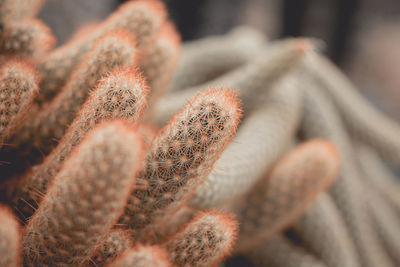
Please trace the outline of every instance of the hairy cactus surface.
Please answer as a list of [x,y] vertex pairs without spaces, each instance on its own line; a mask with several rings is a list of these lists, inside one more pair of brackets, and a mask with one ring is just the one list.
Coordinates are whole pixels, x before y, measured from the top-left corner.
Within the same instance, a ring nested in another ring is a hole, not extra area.
[[61,168],[65,160],[70,154],[73,148],[79,145],[86,133],[102,122],[118,118],[123,119],[131,123],[138,123],[139,119],[144,111],[146,106],[147,86],[138,72],[134,69],[128,68],[129,69],[115,71],[105,78],[98,84],[97,88],[90,96],[58,145],[44,161],[42,164],[36,166],[26,173],[22,179],[9,190],[10,197],[15,208],[26,217],[29,217],[37,207],[52,180]]
[[130,232],[125,230],[118,229],[111,231],[103,242],[94,253],[94,254],[88,262],[87,264],[94,267],[99,266],[104,266],[109,263],[113,262],[117,256],[127,251],[132,248],[133,244],[133,239]]
[[0,53],[6,53],[7,57],[12,56],[20,56],[29,57],[37,60],[37,59],[41,57],[55,45],[55,39],[49,28],[41,21],[37,19],[22,19],[24,20],[11,21],[5,25],[3,31],[0,35]]
[[337,150],[330,142],[323,140],[313,140],[300,145],[278,161],[277,165],[272,169],[271,174],[254,187],[243,200],[241,206],[237,212],[241,229],[239,238],[238,251],[247,251],[252,249],[266,239],[293,223],[311,204],[316,198],[319,193],[326,190],[336,177],[339,170],[339,156]]
[[34,98],[38,92],[38,79],[37,74],[33,66],[29,62],[23,61],[8,61],[0,70],[0,147],[5,139],[9,137],[14,132],[16,127],[20,124],[29,111],[29,108],[32,103]]
[[193,266],[215,266],[221,258],[225,257],[230,253],[236,238],[238,227],[237,222],[233,219],[233,215],[228,213],[222,213],[214,211],[206,211],[197,215],[193,220],[183,227],[181,231],[174,235],[162,245],[169,251],[171,259],[176,266],[186,267]]
[[236,136],[234,142],[230,143],[219,159],[216,161],[215,166],[203,184],[196,190],[196,194],[192,197],[190,202],[192,206],[203,208],[212,207],[233,200],[247,192],[256,182],[260,180],[271,164],[277,160],[285,151],[290,141],[300,122],[301,114],[302,94],[295,84],[288,80],[280,83],[272,90],[264,105],[260,107],[249,115],[240,127]]
[[176,209],[187,201],[197,187],[209,173],[213,165],[226,145],[234,135],[241,116],[238,99],[234,93],[227,89],[212,89],[201,92],[186,105],[179,114],[175,115],[171,120],[160,132],[153,142],[146,157],[144,166],[137,177],[137,186],[130,196],[124,214],[121,219],[121,223],[136,231],[140,230]]
[[139,245],[134,248],[124,253],[114,261],[107,267],[125,267],[129,266],[142,267],[168,267],[172,266],[170,263],[167,252],[162,248],[158,246]]
[[20,253],[21,255],[21,238],[20,227],[18,222],[10,210],[10,209],[2,205],[0,207],[0,265],[3,266],[18,267],[21,263]]
[[136,50],[133,38],[128,32],[121,31],[111,32],[96,42],[96,44],[72,75],[69,81],[57,96],[46,108],[41,110],[34,118],[21,129],[23,136],[16,136],[15,140],[12,140],[14,144],[32,146],[44,152],[48,152],[55,144],[54,139],[58,140],[62,138],[68,126],[72,121],[91,91],[100,79],[109,72],[122,67],[132,66],[135,62]]
[[30,266],[60,264],[79,264],[85,262],[95,251],[96,245],[107,237],[107,234],[122,212],[127,197],[135,182],[135,174],[141,159],[141,139],[129,128],[119,121],[101,125],[89,135],[65,164],[55,179],[54,183],[45,196],[39,208],[31,218],[24,231],[23,241],[24,251],[24,263]]
[[55,41],[50,28],[36,17],[45,0],[0,0],[0,266],[139,266],[147,267],[236,266],[238,261],[251,261],[254,266],[373,267],[392,267],[400,265],[400,184],[397,178],[400,167],[400,126],[377,110],[357,92],[355,87],[317,48],[318,42],[308,38],[293,38],[271,41],[259,30],[240,26],[224,34],[181,43],[179,32],[161,0],[129,0],[103,20],[89,21],[76,30],[68,41],[53,48]]

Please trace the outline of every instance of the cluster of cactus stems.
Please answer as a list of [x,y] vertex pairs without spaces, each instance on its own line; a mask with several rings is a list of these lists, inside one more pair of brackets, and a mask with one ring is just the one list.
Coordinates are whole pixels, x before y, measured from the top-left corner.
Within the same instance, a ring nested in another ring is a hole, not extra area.
[[229,257],[244,255],[257,266],[392,267],[400,265],[400,184],[391,168],[400,168],[400,127],[365,101],[345,76],[316,49],[315,42],[305,38],[293,38],[268,42],[267,38],[257,30],[241,26],[222,36],[214,36],[181,44],[179,34],[171,21],[162,2],[158,0],[131,0],[121,6],[102,22],[82,26],[67,43],[54,48],[55,40],[49,28],[35,17],[44,0],[0,0],[0,7],[0,233],[0,266],[185,266],[215,266]]

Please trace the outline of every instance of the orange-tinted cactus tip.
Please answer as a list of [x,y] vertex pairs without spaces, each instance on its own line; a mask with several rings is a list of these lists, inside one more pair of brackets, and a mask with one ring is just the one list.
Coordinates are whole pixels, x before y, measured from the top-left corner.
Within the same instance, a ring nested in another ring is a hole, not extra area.
[[181,37],[175,26],[173,22],[168,20],[169,21],[165,21],[160,31],[160,38],[169,40],[174,46],[179,47],[181,43]]
[[162,267],[170,267],[171,265],[167,251],[162,248],[158,246],[143,245],[139,245],[125,252],[121,255],[114,261],[110,264],[106,266],[111,267],[124,267],[128,266],[143,267],[153,266]]
[[[0,70],[0,71],[4,76],[4,71],[8,69],[12,71],[14,70],[17,71],[31,75],[34,79],[34,83],[39,83],[40,79],[40,75],[38,71],[36,70],[35,65],[30,59],[25,58],[23,59],[11,59],[6,62]],[[37,89],[36,86],[35,89]]]
[[126,42],[132,46],[132,47],[136,47],[137,41],[135,35],[129,31],[123,28],[117,28],[119,29],[112,30],[106,33],[97,41],[96,40],[96,44],[100,44],[104,41],[103,40],[110,38],[114,38],[118,40],[119,43],[121,40]]
[[21,245],[20,226],[10,208],[4,205],[0,205],[0,262],[0,266],[20,266],[20,255]]
[[209,101],[214,101],[222,107],[223,107],[225,111],[231,115],[235,124],[233,129],[236,129],[240,121],[242,114],[241,102],[239,98],[237,93],[233,91],[228,88],[221,88],[217,89],[214,88],[203,91],[193,98],[190,103],[195,104],[198,100],[203,101],[203,99],[207,99]]
[[297,41],[297,48],[300,54],[304,54],[315,49],[315,43],[309,39],[307,38],[298,38]]

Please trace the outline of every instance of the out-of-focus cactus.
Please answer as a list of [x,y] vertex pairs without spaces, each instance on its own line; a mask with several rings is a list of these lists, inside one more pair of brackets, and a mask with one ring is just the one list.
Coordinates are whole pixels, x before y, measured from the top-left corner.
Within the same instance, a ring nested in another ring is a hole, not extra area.
[[92,132],[63,166],[35,214],[31,217],[24,231],[23,241],[24,251],[24,261],[28,266],[41,265],[80,264],[84,262],[95,252],[97,244],[106,238],[109,231],[122,212],[129,192],[133,189],[136,171],[140,165],[142,155],[141,140],[137,134],[120,122],[113,122],[100,126]]
[[39,103],[43,103],[54,97],[58,89],[68,81],[71,74],[76,68],[84,57],[85,53],[91,50],[96,40],[108,32],[122,28],[131,33],[135,36],[137,45],[140,50],[151,44],[154,40],[166,16],[163,3],[157,0],[140,0],[136,1],[130,1],[123,5],[90,33],[60,47],[53,51],[38,64],[38,69],[43,77],[40,85],[42,92],[38,100]]
[[38,59],[43,56],[55,45],[55,40],[49,28],[44,23],[37,19],[22,19],[24,20],[12,21],[5,25],[3,31],[0,35],[0,53],[7,54],[7,57],[14,56],[18,56],[29,57],[37,60]]
[[320,195],[316,201],[304,214],[295,225],[296,231],[300,237],[305,247],[314,253],[329,267],[354,267],[361,266],[355,245],[350,235],[349,230],[335,204],[329,195],[324,193]]
[[214,163],[224,148],[234,135],[241,116],[239,101],[234,93],[227,89],[211,89],[200,93],[185,106],[180,113],[174,116],[171,120],[160,132],[153,142],[145,160],[145,164],[137,177],[136,188],[131,195],[120,222],[135,231],[135,236],[143,228],[172,212],[185,203],[197,187],[209,173]]
[[153,246],[139,245],[134,248],[124,253],[114,261],[110,264],[106,266],[111,267],[126,267],[130,266],[141,267],[170,267],[172,266],[169,260],[168,254],[166,250],[158,246]]
[[315,257],[309,252],[300,247],[293,244],[285,238],[281,236],[275,236],[271,238],[271,239],[256,247],[248,254],[250,258],[254,262],[256,267],[264,267],[266,266],[275,267],[327,267],[326,265]]
[[21,124],[23,120],[26,116],[33,101],[38,92],[38,79],[37,74],[33,66],[29,62],[23,61],[8,61],[0,70],[0,147],[6,138],[7,138],[14,132],[16,127]]
[[0,265],[3,266],[16,267],[20,266],[21,262],[21,236],[19,224],[18,222],[10,210],[10,209],[2,205],[0,207]]
[[272,90],[262,107],[249,114],[239,129],[233,143],[230,143],[219,159],[216,161],[215,166],[205,181],[196,191],[190,202],[194,206],[200,208],[207,208],[231,201],[242,195],[261,179],[267,170],[285,151],[300,122],[301,116],[302,93],[294,82],[290,80],[285,80],[275,86]]
[[339,170],[339,156],[337,150],[330,142],[323,140],[313,140],[300,145],[280,160],[267,177],[254,186],[254,190],[251,191],[246,195],[237,208],[238,219],[241,228],[237,251],[248,251],[255,247],[273,235],[284,229],[294,222],[312,203],[316,198],[319,193],[325,191],[328,186],[333,182],[337,175]]
[[237,223],[232,214],[213,211],[206,211],[199,214],[190,222],[183,227],[181,231],[174,235],[168,240],[163,245],[170,254],[171,259],[174,264],[181,267],[199,266],[214,266],[231,252],[234,243],[236,238],[238,227]]

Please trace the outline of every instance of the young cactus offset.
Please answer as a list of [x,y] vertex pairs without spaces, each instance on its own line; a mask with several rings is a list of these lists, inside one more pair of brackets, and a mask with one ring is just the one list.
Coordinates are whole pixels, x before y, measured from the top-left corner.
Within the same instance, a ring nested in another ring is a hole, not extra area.
[[214,266],[230,253],[233,246],[236,240],[238,225],[232,214],[213,211],[201,212],[190,222],[181,229],[181,231],[174,235],[167,241],[163,245],[170,254],[172,262],[179,267],[187,267],[196,266],[201,267],[210,266]]
[[131,266],[138,267],[173,267],[169,260],[169,256],[166,250],[158,246],[153,246],[139,245],[134,248],[124,253],[115,260],[110,264],[106,267],[127,267]]
[[102,122],[118,118],[123,119],[130,123],[135,124],[139,121],[146,107],[148,90],[143,78],[135,69],[128,68],[123,70],[117,70],[109,75],[101,81],[83,106],[63,138],[55,149],[45,158],[44,162],[33,168],[15,185],[10,185],[9,196],[14,207],[27,218],[35,211],[32,207],[36,208],[41,201],[43,194],[47,191],[47,187],[58,172],[74,147],[80,144],[81,140],[85,137],[86,133]]
[[7,207],[1,205],[0,208],[0,266],[15,267],[19,267],[21,263],[21,254],[20,256],[21,244],[20,230],[19,224],[15,217]]
[[210,172],[213,165],[226,145],[230,141],[234,134],[241,116],[238,99],[234,93],[227,89],[211,89],[201,92],[187,104],[179,114],[175,115],[154,140],[145,159],[145,163],[137,178],[137,186],[130,196],[120,223],[124,224],[135,231],[135,236],[142,228],[155,223],[166,215],[185,203],[197,187]]
[[8,61],[0,70],[0,147],[4,140],[11,135],[17,126],[21,123],[28,111],[32,103],[34,98],[38,92],[38,77],[32,65],[25,61]]
[[102,243],[122,212],[128,195],[134,185],[136,172],[142,160],[142,140],[135,131],[129,128],[123,123],[118,120],[98,127],[88,136],[63,166],[35,214],[31,217],[25,229],[23,240],[24,258],[25,264],[29,266],[48,265],[79,265],[88,260]]
[[338,173],[339,169],[339,156],[335,147],[330,142],[323,140],[313,140],[300,145],[279,161],[272,171],[271,174],[254,187],[243,199],[237,213],[241,229],[239,238],[238,251],[248,251],[273,235],[278,233],[297,219],[311,204],[316,198],[318,194],[326,190],[328,186],[332,184]]

